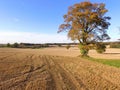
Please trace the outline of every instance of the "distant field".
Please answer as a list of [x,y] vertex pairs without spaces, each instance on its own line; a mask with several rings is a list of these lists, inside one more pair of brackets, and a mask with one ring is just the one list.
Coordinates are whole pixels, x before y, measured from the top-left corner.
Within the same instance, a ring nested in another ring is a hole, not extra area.
[[[80,55],[80,52],[78,48],[77,47],[73,47],[69,49],[67,49],[64,47],[55,47],[51,48],[47,48],[35,49],[22,49],[8,48],[0,48],[0,52],[12,52],[10,53],[17,52],[23,52],[27,53],[25,52],[30,53],[38,53],[42,55],[50,55],[54,56],[52,55],[59,56],[65,56],[76,57]],[[120,49],[108,48],[107,48],[106,52],[103,54],[99,54],[95,52],[97,51],[93,50],[90,50],[89,55],[90,56],[94,58],[105,59],[120,59]]]
[[[79,54],[79,50],[76,48],[71,48],[68,50],[65,48],[54,48],[34,49],[22,49],[4,48],[0,48],[0,90],[120,90],[120,69],[115,67],[113,67],[96,62],[95,62],[78,57],[77,57]],[[95,58],[106,58],[106,59],[102,59],[103,61],[107,59],[109,58],[112,59],[114,58],[119,60],[120,54],[120,49],[107,49],[107,52],[104,54],[97,54],[94,50],[90,51],[90,55]],[[95,61],[98,60],[102,60],[100,59],[94,59]]]

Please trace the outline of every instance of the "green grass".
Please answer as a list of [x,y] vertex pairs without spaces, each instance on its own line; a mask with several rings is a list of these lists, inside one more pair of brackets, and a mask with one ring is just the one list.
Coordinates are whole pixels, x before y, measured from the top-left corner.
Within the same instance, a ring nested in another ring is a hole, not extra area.
[[120,59],[98,59],[90,57],[87,57],[86,59],[97,62],[108,65],[113,66],[119,68],[120,68]]

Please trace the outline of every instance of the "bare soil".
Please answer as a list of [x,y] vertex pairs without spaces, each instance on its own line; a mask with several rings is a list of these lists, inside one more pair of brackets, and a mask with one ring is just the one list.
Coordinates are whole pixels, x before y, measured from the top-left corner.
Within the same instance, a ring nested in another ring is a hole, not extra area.
[[[63,48],[56,48],[36,49],[19,49],[1,48],[0,51],[0,90],[120,90],[120,69],[118,68],[113,67],[105,65],[99,63],[86,60],[84,60],[81,58],[75,56],[79,55],[79,50],[76,48],[72,48],[68,50]],[[114,49],[112,53],[119,53],[117,54],[112,54],[112,56],[109,48],[106,53],[102,54],[106,59],[109,55],[109,57],[120,56],[119,51],[118,49],[118,51]],[[91,52],[90,54],[94,56],[98,55],[100,55],[95,53],[94,51],[89,51]],[[92,53],[94,53],[96,54],[92,54]]]

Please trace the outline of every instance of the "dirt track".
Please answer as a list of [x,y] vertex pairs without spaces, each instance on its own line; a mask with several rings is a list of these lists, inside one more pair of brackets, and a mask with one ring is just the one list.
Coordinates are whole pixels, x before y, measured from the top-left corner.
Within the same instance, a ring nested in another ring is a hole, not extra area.
[[113,67],[103,65],[99,63],[93,62],[86,60],[82,60],[81,58],[75,57],[56,56],[42,55],[38,53],[30,52],[19,52],[15,50],[11,51],[7,50],[9,51],[6,51],[0,52],[0,90],[120,90],[120,69]]

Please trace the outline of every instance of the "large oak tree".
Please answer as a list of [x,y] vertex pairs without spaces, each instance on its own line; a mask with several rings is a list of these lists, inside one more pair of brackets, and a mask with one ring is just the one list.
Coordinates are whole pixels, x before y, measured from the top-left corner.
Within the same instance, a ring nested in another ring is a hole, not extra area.
[[108,12],[109,11],[105,8],[105,4],[101,3],[97,4],[99,3],[92,3],[88,1],[86,1],[84,2],[78,3],[73,5],[68,8],[68,13],[64,15],[64,23],[60,25],[58,32],[67,31],[68,31],[68,37],[72,40],[78,40],[79,42],[79,47],[81,51],[82,56],[87,56],[89,50],[91,45],[94,46],[99,49],[102,48],[104,48],[100,42],[103,42],[101,41],[106,40],[110,38],[107,33],[108,26],[111,24],[107,21],[111,19],[109,18],[111,17],[105,16],[106,12]]

